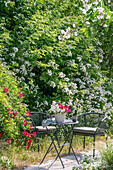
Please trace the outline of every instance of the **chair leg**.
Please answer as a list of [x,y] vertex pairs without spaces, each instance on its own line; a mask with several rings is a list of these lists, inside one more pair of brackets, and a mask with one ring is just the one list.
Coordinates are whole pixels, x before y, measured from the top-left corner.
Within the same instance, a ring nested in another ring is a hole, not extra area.
[[108,149],[108,143],[107,140],[108,142],[108,137],[106,135],[106,146]]
[[38,141],[38,153],[40,151],[39,142],[39,138]]
[[93,148],[93,159],[95,156],[95,140],[96,136],[94,135]]
[[84,135],[83,147],[85,150],[85,137]]

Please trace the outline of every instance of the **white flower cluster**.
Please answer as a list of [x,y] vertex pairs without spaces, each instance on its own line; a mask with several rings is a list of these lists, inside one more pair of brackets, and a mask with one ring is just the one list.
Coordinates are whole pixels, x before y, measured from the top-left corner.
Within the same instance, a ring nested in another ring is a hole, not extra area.
[[54,114],[61,113],[59,114],[65,113],[65,107],[64,109],[60,109],[58,103],[57,105],[56,101],[53,101],[51,106],[51,110]]
[[64,78],[66,75],[62,72],[60,72],[59,75],[59,77]]
[[[92,3],[89,3],[89,0],[81,0],[83,4],[83,8],[80,7],[80,11],[81,10],[83,14],[87,15],[87,11],[92,7],[94,8],[92,8],[94,13],[97,12],[98,12],[98,16],[97,14],[93,21],[94,22],[95,22],[102,19],[106,18],[108,21],[111,17],[110,18],[110,14],[106,13],[104,8],[102,6],[102,2],[100,7],[100,4],[99,6],[100,3],[99,4],[100,1],[101,0],[96,0]],[[104,27],[108,27],[108,26],[106,23],[102,26]],[[89,24],[91,23],[87,21],[86,24],[90,25]],[[94,6],[95,4],[95,8]]]
[[55,61],[52,61],[52,60],[46,64],[50,65],[48,66],[52,66],[52,68],[56,70],[56,68],[57,70],[59,66],[56,62],[55,64]]
[[[74,32],[74,35],[77,36],[78,36],[77,28],[76,31],[72,29],[69,27],[65,30],[67,31],[61,30],[61,35],[59,36],[58,37],[59,40],[63,40],[68,39],[71,37],[72,32]],[[75,26],[77,25],[73,24],[73,28],[77,27]],[[69,51],[68,55],[71,56],[71,53]]]
[[70,33],[71,29],[69,26],[66,30],[67,31],[61,30],[61,35],[59,36],[58,37],[59,40],[69,39],[71,35],[71,31]]

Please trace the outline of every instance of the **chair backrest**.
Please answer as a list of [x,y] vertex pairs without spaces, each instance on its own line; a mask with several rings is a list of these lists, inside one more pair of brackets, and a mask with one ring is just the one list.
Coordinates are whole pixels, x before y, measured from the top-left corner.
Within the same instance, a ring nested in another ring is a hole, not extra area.
[[92,112],[88,113],[84,113],[79,115],[77,115],[79,123],[79,126],[83,126],[94,127],[98,127],[103,118],[104,118],[105,114],[103,113],[99,113]]
[[99,124],[99,126],[98,127],[102,129],[106,129],[107,131],[108,128],[107,123],[108,117],[107,116],[103,118]]
[[34,111],[36,112],[31,111],[30,114],[31,112],[31,116],[30,117],[36,126],[38,126],[42,125],[42,121],[45,119],[49,118],[51,116],[47,113],[39,112]]

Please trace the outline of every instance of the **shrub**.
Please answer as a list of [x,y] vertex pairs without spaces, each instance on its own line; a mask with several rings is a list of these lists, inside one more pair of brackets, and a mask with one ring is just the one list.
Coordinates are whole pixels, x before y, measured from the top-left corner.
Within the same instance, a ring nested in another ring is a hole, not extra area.
[[112,144],[110,145],[109,146],[107,150],[103,150],[101,154],[102,158],[102,161],[101,159],[103,167],[107,170],[112,170],[113,168],[113,144]]
[[[30,119],[27,117],[30,115],[24,102],[24,98],[23,96],[22,89],[18,88],[18,84],[19,84],[14,76],[14,73],[8,70],[8,68],[4,65],[0,63],[0,145],[4,143],[5,142],[9,145],[16,141],[17,145],[22,145],[28,144],[28,149],[31,143],[31,139],[34,135],[30,132],[31,125],[29,124],[27,125],[26,119]],[[25,134],[26,132],[26,136]],[[31,138],[30,136],[31,134]]]
[[[111,51],[112,53],[112,43],[110,34],[112,34],[112,11],[103,2],[103,0],[81,1],[78,0],[74,1],[69,0],[57,1],[42,0],[36,2],[36,1],[23,0],[22,2],[10,1],[6,4],[6,0],[1,3],[9,15],[7,16],[3,12],[1,28],[3,34],[1,38],[5,37],[2,42],[3,51],[1,51],[1,58],[2,62],[6,62],[15,73],[25,90],[24,91],[26,97],[25,100],[29,105],[30,110],[44,111],[49,112],[50,106],[53,100],[64,102],[71,107],[71,114],[78,114],[82,112],[89,112],[93,111],[98,112],[103,112],[111,116],[113,108],[113,100],[112,102],[113,95],[112,91],[113,79],[108,77],[109,75],[109,68],[111,71],[112,59]],[[6,39],[9,43],[5,42]],[[5,36],[3,35],[5,30]]]
[[89,156],[85,155],[84,157],[83,155],[83,158],[80,163],[81,164],[75,167],[73,167],[73,170],[112,170],[113,168],[113,144],[112,144],[108,146],[107,150],[102,150],[100,155],[102,156],[93,158]]

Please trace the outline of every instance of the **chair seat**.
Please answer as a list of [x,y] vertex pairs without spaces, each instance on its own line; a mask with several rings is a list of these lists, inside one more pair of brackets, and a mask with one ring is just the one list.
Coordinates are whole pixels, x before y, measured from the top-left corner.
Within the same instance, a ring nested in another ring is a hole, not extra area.
[[[46,130],[46,128],[46,127],[40,126],[36,126],[36,129],[40,132],[48,131],[47,130],[48,128],[49,131],[55,130],[57,128],[54,126],[49,126],[48,125]],[[35,127],[32,127],[33,130]]]
[[[97,130],[97,128],[93,128],[93,127],[76,127],[76,128],[74,128],[74,131],[75,133],[83,133],[83,134],[95,134],[96,131],[96,134],[105,134],[100,129]],[[97,131],[96,130],[97,130]]]

